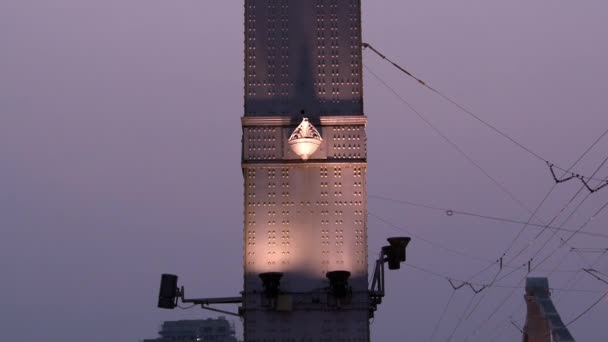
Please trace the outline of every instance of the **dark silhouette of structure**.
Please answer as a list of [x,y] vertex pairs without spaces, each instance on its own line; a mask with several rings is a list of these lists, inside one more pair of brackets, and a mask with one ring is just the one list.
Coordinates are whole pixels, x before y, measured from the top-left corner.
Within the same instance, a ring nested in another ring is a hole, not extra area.
[[527,306],[527,313],[526,322],[523,331],[523,342],[576,342],[563,322],[552,301],[548,282],[547,278],[532,278],[527,278],[525,299]]
[[[186,299],[184,289],[177,286],[177,276],[166,274],[162,276],[158,307],[174,309],[178,302],[200,304],[203,308],[243,317],[246,342],[344,341],[365,342],[370,340],[369,322],[385,294],[384,269],[397,270],[406,258],[405,248],[411,239],[404,237],[390,238],[387,246],[382,248],[374,270],[371,290],[368,283],[368,245],[366,173],[367,169],[367,118],[363,112],[361,17],[361,0],[245,0],[244,60],[245,84],[241,164],[244,181],[244,288],[239,297]],[[217,304],[240,304],[238,312],[232,313],[209,306]]]
[[163,323],[159,332],[160,337],[153,339],[146,339],[142,342],[205,342],[209,341],[218,342],[239,342],[235,336],[235,330],[232,324],[222,316],[217,319],[191,320],[167,321]]

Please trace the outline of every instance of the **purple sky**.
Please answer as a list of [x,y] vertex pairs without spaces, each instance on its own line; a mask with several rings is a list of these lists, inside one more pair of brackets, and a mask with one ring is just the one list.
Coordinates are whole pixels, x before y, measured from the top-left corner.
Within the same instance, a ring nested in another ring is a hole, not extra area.
[[[162,320],[216,316],[196,309],[170,312],[155,309],[160,272],[175,272],[193,296],[235,296],[242,287],[242,180],[240,168],[240,118],[243,114],[242,1],[4,0],[0,2],[0,274],[0,339],[4,341],[131,341],[154,336]],[[363,9],[365,40],[549,160],[567,168],[608,126],[607,3],[603,1],[440,1],[366,0]],[[365,111],[369,118],[369,194],[526,221],[530,215],[432,131],[367,72],[365,80]],[[363,62],[392,86],[520,200],[533,210],[553,184],[546,166],[396,71],[366,50]],[[429,240],[467,254],[493,260],[504,251],[521,226],[394,204],[370,198],[369,212]],[[452,291],[447,281],[408,267],[388,276],[388,295],[372,325],[374,341],[427,341]],[[488,288],[478,309],[456,330],[453,340],[513,341],[520,338],[510,319],[521,325],[525,318],[521,288],[474,336],[474,331],[514,289]],[[409,248],[408,263],[463,280],[484,268],[487,264],[447,252],[415,238]],[[586,253],[578,256],[562,247],[535,275],[557,267],[549,281],[554,288],[567,288],[574,272],[599,255]],[[608,337],[606,300],[570,327],[580,341],[604,341]],[[555,292],[556,306],[567,322],[601,296],[600,292]],[[435,338],[445,341],[462,316],[473,293],[465,289],[457,291]],[[581,186],[577,181],[558,186],[538,213],[541,222],[548,222]],[[387,236],[405,234],[369,216],[369,253],[373,258]],[[591,196],[565,226],[576,229],[608,200],[608,189]],[[577,165],[576,172],[591,174],[607,155],[608,136]],[[527,230],[515,245],[516,252],[530,240],[534,244],[512,264],[524,263],[551,234],[532,241],[537,230]],[[608,239],[578,235],[570,241],[573,246],[608,248]],[[607,286],[580,272],[573,289],[603,291]],[[607,233],[608,209],[584,230]],[[507,286],[519,285],[526,271],[518,271],[499,282]],[[492,268],[474,280],[481,283],[490,281],[498,268]],[[555,222],[558,226],[582,198],[581,194]],[[608,274],[607,254],[595,267]],[[554,238],[544,250],[548,253],[560,245]],[[599,179],[608,176],[608,165],[597,174]]]

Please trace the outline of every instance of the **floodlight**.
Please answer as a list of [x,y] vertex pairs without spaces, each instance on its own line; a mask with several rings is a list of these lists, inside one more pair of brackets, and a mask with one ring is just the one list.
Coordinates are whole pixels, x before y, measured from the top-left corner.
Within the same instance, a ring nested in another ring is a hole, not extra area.
[[406,248],[409,243],[412,239],[409,237],[392,237],[387,239],[387,240],[391,246],[395,251],[401,262],[405,262],[406,260]]
[[400,269],[400,264],[401,262],[399,257],[398,252],[396,249],[389,245],[390,246],[383,246],[382,248],[382,252],[386,257],[386,262],[387,260],[389,270],[395,270]]
[[159,296],[158,305],[159,308],[168,309],[174,309],[177,305],[177,299],[179,292],[177,285],[178,281],[178,276],[170,274],[161,274],[161,280]]
[[331,291],[334,296],[338,298],[343,298],[347,296],[349,292],[350,288],[348,285],[348,279],[351,274],[349,271],[339,270],[337,271],[327,272],[326,275],[330,282]]
[[278,272],[268,272],[259,274],[263,284],[264,289],[264,293],[265,293],[267,297],[277,297],[280,291],[280,280],[283,274],[284,273]]

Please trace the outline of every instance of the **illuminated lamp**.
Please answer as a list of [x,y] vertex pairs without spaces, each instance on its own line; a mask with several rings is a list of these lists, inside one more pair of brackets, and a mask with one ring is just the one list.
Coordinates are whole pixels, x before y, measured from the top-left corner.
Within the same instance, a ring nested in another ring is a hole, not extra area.
[[280,280],[283,274],[284,273],[278,272],[268,272],[259,274],[263,284],[264,292],[267,297],[277,297],[280,291]]
[[350,289],[348,285],[348,280],[351,274],[349,271],[339,270],[335,271],[327,272],[326,275],[330,282],[331,293],[338,298],[343,298],[347,296]]
[[308,160],[311,155],[317,151],[320,146],[323,139],[315,127],[305,117],[298,127],[293,132],[288,141],[291,149],[295,153],[304,161]]

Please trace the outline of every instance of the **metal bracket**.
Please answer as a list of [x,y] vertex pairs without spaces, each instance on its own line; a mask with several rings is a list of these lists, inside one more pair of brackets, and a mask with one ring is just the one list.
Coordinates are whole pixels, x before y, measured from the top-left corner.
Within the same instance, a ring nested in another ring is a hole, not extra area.
[[241,314],[215,308],[210,306],[216,304],[239,304],[243,302],[243,297],[227,297],[207,298],[189,299],[185,298],[185,291],[183,287],[179,290],[179,297],[183,303],[190,303],[196,305],[200,305],[202,309],[226,314],[234,316],[241,317]]

